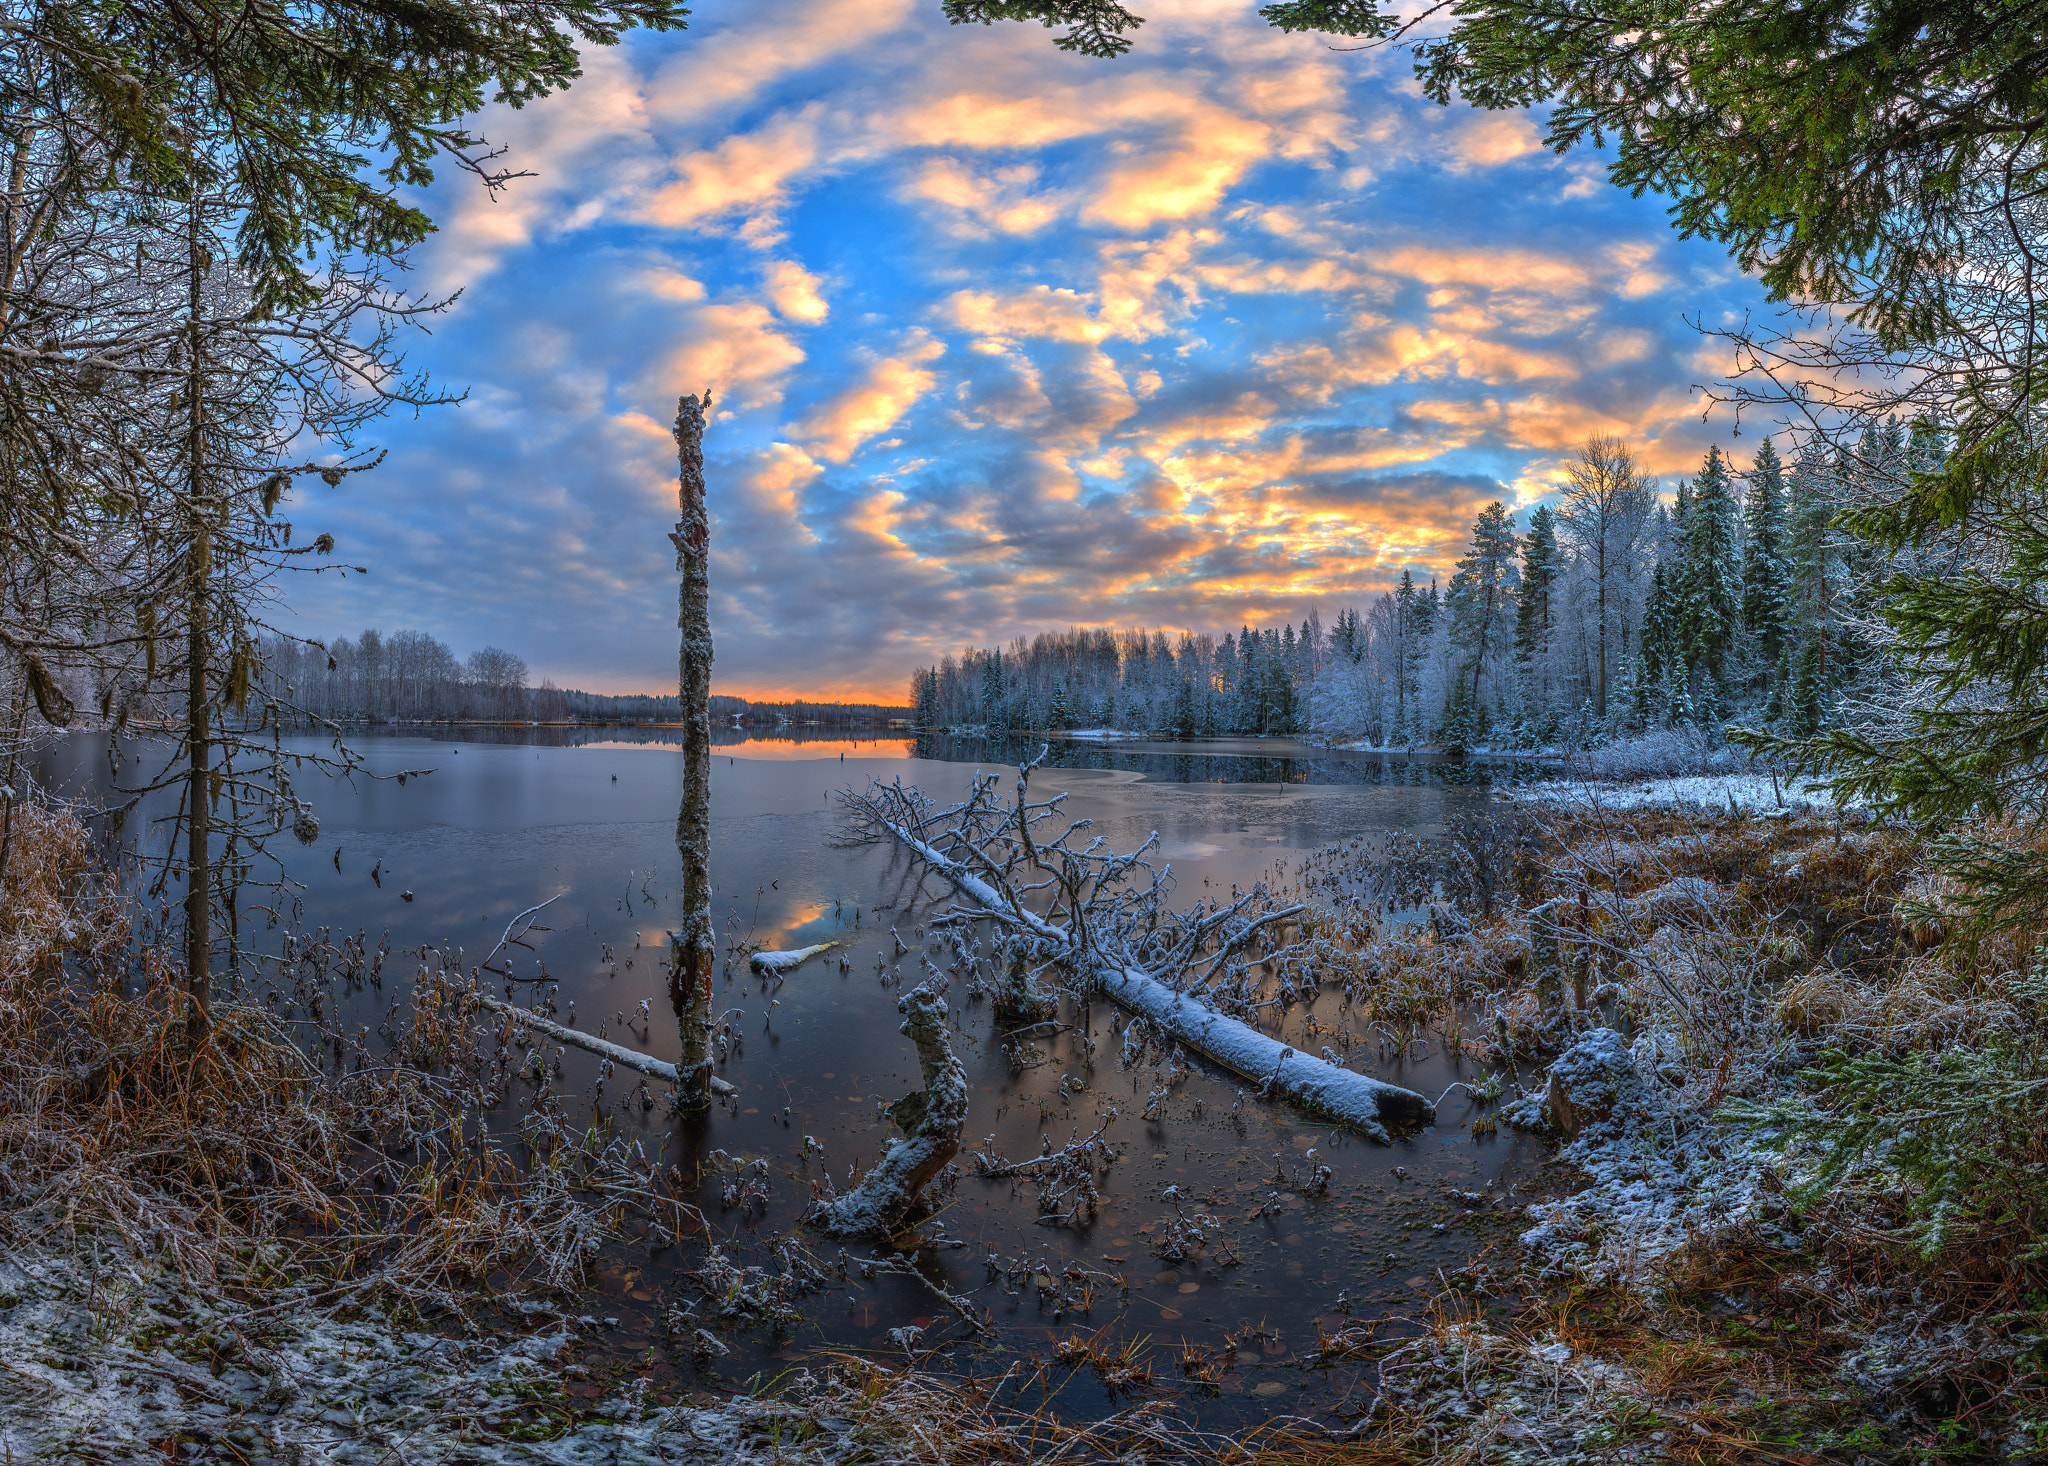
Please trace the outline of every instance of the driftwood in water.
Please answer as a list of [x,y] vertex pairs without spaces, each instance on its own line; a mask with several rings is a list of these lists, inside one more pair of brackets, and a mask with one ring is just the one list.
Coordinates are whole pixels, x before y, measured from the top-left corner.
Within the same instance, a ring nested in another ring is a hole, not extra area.
[[1064,794],[1034,803],[1028,797],[1029,764],[1020,772],[1016,803],[1001,802],[993,775],[978,780],[967,801],[941,810],[914,786],[874,783],[865,794],[843,793],[852,841],[895,839],[948,879],[969,903],[962,914],[992,920],[1041,960],[1070,972],[1084,992],[1099,994],[1142,1016],[1187,1048],[1260,1085],[1260,1094],[1286,1099],[1341,1120],[1382,1143],[1390,1140],[1387,1123],[1425,1123],[1435,1115],[1427,1097],[1304,1053],[1199,1000],[1200,991],[1257,935],[1300,913],[1302,907],[1256,912],[1253,893],[1206,917],[1166,910],[1171,872],[1154,871],[1145,858],[1157,837],[1119,857],[1098,839],[1078,850],[1067,843],[1090,823],[1076,820],[1049,841],[1034,829],[1057,818]]
[[[615,1043],[563,1026],[480,990],[475,995],[477,1003],[490,1010],[512,1014],[520,1025],[561,1043],[609,1059],[618,1066],[679,1086],[682,1082],[682,1072],[677,1066]],[[717,1094],[736,1093],[734,1086],[715,1076],[707,1076],[709,1092]]]
[[898,1010],[906,1016],[900,1031],[913,1040],[919,1056],[924,1087],[890,1107],[891,1118],[904,1131],[904,1139],[890,1139],[884,1155],[849,1194],[815,1202],[805,1220],[828,1236],[891,1236],[912,1213],[922,1192],[958,1151],[967,1110],[968,1092],[965,1070],[950,1048],[945,1032],[946,1002],[922,984],[899,998]]
[[750,970],[765,976],[789,972],[794,970],[811,957],[839,946],[838,942],[829,941],[789,951],[764,951],[753,953],[749,960]]

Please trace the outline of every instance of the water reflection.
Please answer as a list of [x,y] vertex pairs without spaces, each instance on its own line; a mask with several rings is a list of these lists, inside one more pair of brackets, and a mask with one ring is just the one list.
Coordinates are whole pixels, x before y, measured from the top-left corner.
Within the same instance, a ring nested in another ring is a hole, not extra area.
[[[733,1105],[681,1123],[597,1088],[595,1060],[563,1054],[566,1089],[619,1132],[703,1179],[698,1198],[735,1259],[764,1264],[773,1238],[793,1231],[823,1167],[839,1179],[876,1152],[890,1130],[879,1108],[917,1085],[916,1059],[897,1029],[896,996],[931,971],[951,981],[956,1043],[974,1085],[968,1147],[1021,1158],[1103,1125],[1122,1154],[1095,1219],[1070,1228],[1043,1225],[1029,1187],[965,1176],[927,1234],[951,1239],[917,1255],[931,1279],[996,1311],[998,1343],[971,1345],[917,1281],[887,1275],[812,1297],[794,1330],[743,1337],[717,1368],[736,1380],[845,1347],[892,1351],[890,1328],[925,1326],[934,1364],[988,1373],[1072,1333],[1149,1338],[1163,1382],[1178,1342],[1214,1349],[1255,1324],[1270,1329],[1192,1409],[1217,1426],[1331,1405],[1369,1368],[1301,1369],[1319,1327],[1406,1313],[1481,1246],[1500,1210],[1445,1208],[1449,1190],[1499,1198],[1528,1174],[1536,1154],[1515,1135],[1471,1136],[1472,1104],[1453,1094],[1434,1127],[1384,1148],[1246,1094],[1244,1082],[1196,1063],[1146,1115],[1157,1066],[1122,1067],[1119,1015],[1104,1006],[1062,1014],[1070,1027],[1005,1054],[985,1006],[964,995],[957,956],[929,924],[951,902],[945,888],[891,847],[835,847],[834,791],[899,777],[948,798],[1024,745],[810,730],[786,738],[724,729],[713,770],[713,871],[720,942],[786,948],[834,938],[845,947],[778,983],[756,980],[736,952],[719,977],[719,1006],[735,1010],[740,1046],[719,1071],[740,1091]],[[674,822],[683,773],[672,729],[495,729],[367,731],[355,740],[371,773],[433,768],[404,788],[371,778],[307,789],[323,820],[317,844],[281,850],[304,926],[389,934],[395,951],[432,944],[481,957],[514,912],[559,894],[553,928],[521,962],[556,979],[579,1024],[673,1060],[673,1024],[631,1022],[640,1001],[665,1010],[665,934],[677,915]],[[1185,901],[1243,887],[1325,843],[1388,829],[1426,830],[1489,799],[1480,765],[1323,751],[1277,740],[1219,740],[1216,745],[1061,743],[1033,792],[1069,789],[1068,810],[1121,850],[1157,833]],[[1278,1019],[1282,1037],[1309,1052],[1335,1044],[1362,1070],[1434,1095],[1475,1072],[1431,1044],[1405,1050],[1358,1029],[1339,993],[1324,993]],[[655,1257],[617,1250],[599,1271],[618,1351],[648,1351],[667,1301],[702,1301],[688,1275],[702,1259],[694,1242]],[[1168,1185],[1225,1219],[1238,1261],[1161,1259],[1151,1246],[1173,1214]],[[105,784],[105,744],[73,736],[47,751],[44,780],[86,795]],[[1032,1279],[1072,1266],[1122,1277],[1082,1313],[1051,1311]],[[718,1200],[733,1159],[768,1162],[766,1205],[728,1211]],[[1114,1408],[1092,1376],[1054,1372],[1038,1386],[1066,1410]],[[1308,1197],[1275,1182],[1312,1146],[1335,1173],[1328,1195]],[[374,1032],[403,998],[388,990],[336,996],[349,1024]],[[698,1365],[656,1349],[645,1361],[687,1383]],[[252,996],[274,992],[274,965],[244,974]]]

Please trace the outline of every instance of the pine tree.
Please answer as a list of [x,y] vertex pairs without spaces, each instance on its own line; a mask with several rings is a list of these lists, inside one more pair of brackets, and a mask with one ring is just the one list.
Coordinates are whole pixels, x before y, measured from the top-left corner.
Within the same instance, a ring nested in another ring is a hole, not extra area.
[[1048,717],[1049,727],[1055,730],[1064,730],[1073,727],[1073,713],[1064,679],[1055,681]]

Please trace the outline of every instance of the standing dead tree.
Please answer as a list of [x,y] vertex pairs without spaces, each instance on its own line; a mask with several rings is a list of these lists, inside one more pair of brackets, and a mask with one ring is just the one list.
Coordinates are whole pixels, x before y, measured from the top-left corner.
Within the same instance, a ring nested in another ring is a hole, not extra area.
[[709,868],[710,765],[709,697],[713,647],[708,617],[709,532],[702,438],[712,396],[707,390],[701,399],[690,394],[679,398],[674,434],[679,450],[679,520],[672,535],[679,574],[679,689],[684,729],[684,786],[677,827],[677,844],[681,860],[683,908],[679,928],[671,934],[670,995],[681,1033],[681,1101],[687,1109],[708,1105],[710,1091],[706,1025],[710,1009],[715,956],[710,907],[711,886]]
[[1284,1098],[1345,1122],[1374,1139],[1388,1141],[1387,1123],[1427,1122],[1435,1107],[1421,1095],[1308,1055],[1202,1002],[1200,994],[1234,959],[1283,928],[1303,907],[1272,907],[1261,887],[1212,912],[1172,912],[1165,903],[1172,890],[1172,874],[1147,862],[1157,836],[1123,856],[1110,851],[1099,836],[1077,846],[1090,821],[1074,820],[1048,839],[1066,795],[1033,801],[1024,768],[1014,804],[999,797],[996,776],[979,777],[967,800],[941,809],[920,790],[897,781],[840,795],[846,816],[841,838],[850,845],[895,840],[951,881],[964,899],[953,918],[994,921],[1019,953],[1063,974],[1081,994],[1098,994],[1141,1016],[1187,1048],[1260,1085],[1262,1095]]

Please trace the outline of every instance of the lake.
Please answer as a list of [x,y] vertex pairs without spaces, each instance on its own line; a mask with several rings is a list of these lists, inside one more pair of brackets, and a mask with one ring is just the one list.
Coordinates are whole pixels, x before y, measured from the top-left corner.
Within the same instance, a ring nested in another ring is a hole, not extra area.
[[[1543,1156],[1537,1142],[1510,1131],[1474,1137],[1475,1103],[1453,1092],[1432,1127],[1384,1146],[1246,1093],[1247,1083],[1199,1061],[1145,1114],[1157,1072],[1119,1064],[1119,1014],[1101,1002],[1006,1055],[987,1007],[954,986],[955,1042],[973,1087],[960,1179],[911,1260],[934,1282],[995,1311],[995,1338],[975,1340],[915,1278],[859,1275],[803,1301],[801,1324],[729,1334],[730,1357],[699,1364],[660,1345],[663,1304],[703,1296],[688,1277],[704,1256],[696,1238],[655,1254],[620,1245],[597,1268],[604,1353],[681,1389],[792,1369],[830,1350],[871,1349],[902,1359],[891,1329],[921,1326],[928,1367],[992,1375],[1075,1335],[1141,1343],[1159,1383],[1218,1429],[1370,1399],[1370,1365],[1303,1368],[1319,1329],[1407,1316],[1509,1230],[1510,1194],[1527,1186]],[[777,983],[754,978],[741,954],[724,961],[717,992],[742,1042],[718,1069],[738,1095],[700,1118],[642,1112],[616,1078],[601,1100],[618,1131],[702,1177],[697,1198],[735,1264],[765,1266],[773,1240],[795,1231],[821,1165],[842,1178],[893,1133],[880,1109],[920,1083],[894,1000],[921,977],[921,952],[944,970],[953,951],[927,924],[950,903],[945,886],[891,847],[835,847],[835,791],[899,777],[947,800],[1023,749],[975,740],[721,731],[713,769],[713,868],[719,941],[773,948],[844,942]],[[302,891],[296,924],[408,947],[457,947],[480,959],[518,911],[554,897],[523,971],[544,962],[577,1026],[673,1060],[678,1041],[666,1008],[666,930],[677,918],[674,828],[683,772],[673,730],[365,730],[353,739],[371,773],[432,769],[409,782],[302,780],[322,824],[316,844],[277,846]],[[1493,799],[1480,766],[1324,751],[1284,740],[1237,739],[1191,744],[1063,742],[1032,784],[1034,795],[1069,790],[1067,809],[1121,851],[1156,831],[1184,902],[1288,877],[1297,858],[1337,841],[1397,828],[1424,833]],[[1092,1223],[1043,1225],[1031,1186],[973,1175],[973,1150],[1021,1159],[1101,1127],[1120,1154]],[[1480,1072],[1432,1040],[1407,1053],[1354,1033],[1352,1066],[1432,1096]],[[1024,1384],[1018,1403],[1095,1413],[1126,1403],[1087,1371],[1050,1367]],[[1227,1245],[1178,1260],[1158,1256],[1156,1241],[1176,1215],[1167,1187],[1226,1222]],[[73,735],[47,750],[45,782],[86,793],[104,787],[105,741]],[[1313,1053],[1346,1023],[1343,993],[1327,990],[1276,1019],[1273,1031]],[[720,1205],[732,1165],[765,1160],[767,1197],[743,1210]],[[373,1029],[417,963],[393,959],[384,991],[355,996],[349,1018]],[[1103,1280],[1086,1310],[1050,1305],[1068,1270]],[[597,1060],[571,1050],[562,1089],[589,1108]],[[1210,1385],[1186,1385],[1176,1363],[1183,1344],[1222,1360]],[[1310,1148],[1333,1173],[1323,1196],[1275,1183],[1306,1171]],[[252,949],[278,941],[252,916],[242,930]],[[820,1259],[837,1259],[841,1245],[810,1240]],[[131,819],[128,838],[162,838]]]

